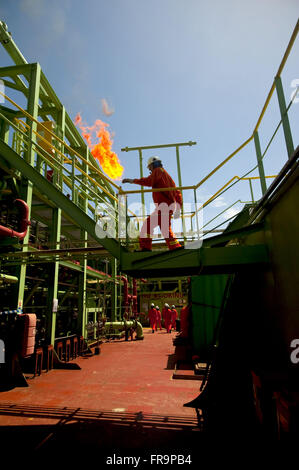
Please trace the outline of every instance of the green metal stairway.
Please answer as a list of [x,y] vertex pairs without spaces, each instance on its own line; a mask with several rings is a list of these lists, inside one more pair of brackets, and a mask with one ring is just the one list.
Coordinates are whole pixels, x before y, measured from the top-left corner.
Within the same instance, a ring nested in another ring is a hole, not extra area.
[[[28,64],[14,42],[4,23],[0,22],[0,41],[16,65],[0,68],[0,77],[7,89],[20,93],[27,103],[25,110],[1,92],[0,93],[15,109],[0,105],[0,168],[5,163],[8,173],[19,172],[19,177],[26,187],[24,199],[31,205],[34,188],[42,195],[49,207],[56,208],[83,233],[83,250],[88,248],[87,234],[118,261],[120,271],[136,277],[172,277],[204,273],[228,273],[253,266],[263,266],[269,262],[267,238],[267,228],[263,217],[252,217],[250,206],[246,208],[233,221],[221,235],[204,239],[201,248],[175,250],[173,251],[134,252],[129,249],[125,239],[98,237],[96,230],[97,218],[96,207],[99,201],[107,215],[113,209],[117,220],[117,206],[121,196],[129,192],[122,191],[120,187],[104,175],[82,137],[42,71],[38,63]],[[299,31],[299,20],[296,25],[260,115],[252,133],[247,140],[196,185],[191,187],[196,201],[196,190],[238,153],[251,142],[254,142],[258,165],[241,177],[235,176],[203,204],[203,208],[238,181],[244,180],[251,173],[257,168],[259,176],[251,177],[260,179],[262,191],[262,204],[267,204],[267,198],[272,196],[267,190],[264,170],[262,161],[281,124],[282,125],[290,163],[294,149],[288,116],[288,111],[296,96],[294,95],[290,104],[286,106],[281,79],[281,74]],[[264,152],[261,152],[258,130],[273,94],[276,89],[281,117],[280,121]],[[57,126],[51,135],[50,151],[44,151],[41,144],[41,135],[37,132],[39,127],[44,131],[42,121],[46,119]],[[59,232],[53,234],[53,241],[59,246]],[[53,180],[47,177],[48,167],[53,172]],[[258,214],[260,204],[252,210]],[[15,135],[18,146],[13,145]],[[10,129],[15,133],[11,139]],[[115,187],[119,194],[114,192]]]
[[231,246],[213,247],[213,245],[226,243],[233,238],[241,238],[250,233],[262,230],[262,224],[259,224],[236,230],[206,240],[201,248],[177,250],[171,252],[167,251],[141,252],[131,252],[117,240],[112,238],[98,238],[96,234],[96,222],[79,207],[67,197],[45,177],[29,164],[8,145],[0,139],[0,154],[7,164],[21,172],[22,176],[29,180],[35,188],[65,213],[70,214],[75,224],[80,226],[84,230],[102,246],[115,258],[119,260],[120,271],[136,277],[156,277],[189,275],[203,273],[227,273],[251,265],[268,263],[267,249],[264,245],[248,246]]

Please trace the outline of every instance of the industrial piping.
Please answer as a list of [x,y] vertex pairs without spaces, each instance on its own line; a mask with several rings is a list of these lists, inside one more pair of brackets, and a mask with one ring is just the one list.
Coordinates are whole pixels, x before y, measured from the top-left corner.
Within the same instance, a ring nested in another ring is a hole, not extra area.
[[26,202],[20,199],[17,199],[13,202],[18,206],[19,206],[21,210],[20,219],[20,232],[17,232],[7,227],[0,225],[0,237],[16,237],[20,240],[23,240],[27,233],[28,227],[31,223],[29,220],[29,208]]
[[14,283],[18,282],[19,279],[15,276],[10,275],[2,273],[0,273],[0,284],[2,280],[7,281],[9,283]]
[[105,330],[110,328],[113,330],[123,331],[127,331],[131,329],[132,328],[136,329],[137,337],[136,335],[136,340],[143,340],[144,338],[143,333],[143,329],[141,323],[135,320],[133,321],[128,321],[110,322],[106,322],[104,326]]

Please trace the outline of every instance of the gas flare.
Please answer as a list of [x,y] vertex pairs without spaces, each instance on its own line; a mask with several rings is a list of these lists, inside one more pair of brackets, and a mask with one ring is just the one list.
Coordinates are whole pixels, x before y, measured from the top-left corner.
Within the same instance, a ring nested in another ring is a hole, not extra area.
[[108,129],[107,129],[110,125],[98,119],[92,126],[84,125],[80,113],[78,113],[75,118],[75,124],[81,129],[82,135],[91,151],[93,157],[98,160],[104,172],[113,180],[117,180],[121,179],[124,169],[120,163],[116,153],[112,151],[113,140]]

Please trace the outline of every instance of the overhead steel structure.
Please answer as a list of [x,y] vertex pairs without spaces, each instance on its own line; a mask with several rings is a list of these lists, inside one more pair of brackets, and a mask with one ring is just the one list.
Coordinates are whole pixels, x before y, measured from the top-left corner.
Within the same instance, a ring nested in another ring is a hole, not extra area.
[[[44,250],[30,242],[30,235],[34,231],[29,227],[23,239],[13,238],[1,238],[1,267],[13,271],[18,281],[14,308],[23,308],[27,264],[47,263],[49,274],[47,302],[49,319],[48,334],[53,343],[55,335],[55,300],[58,296],[58,281],[59,267],[66,267],[78,272],[79,308],[82,324],[86,324],[86,297],[89,278],[107,281],[107,273],[96,268],[88,269],[87,256],[101,255],[110,259],[112,278],[116,281],[118,272],[126,273],[137,278],[170,276],[174,274],[185,276],[208,273],[228,273],[256,265],[267,265],[270,261],[264,221],[254,218],[257,208],[252,189],[252,180],[259,178],[263,195],[267,194],[266,178],[275,176],[264,176],[263,159],[277,131],[262,154],[258,130],[273,93],[276,88],[281,118],[278,128],[282,124],[289,158],[294,158],[294,148],[288,115],[288,111],[292,103],[286,106],[280,76],[298,32],[297,24],[254,130],[248,139],[196,185],[192,186],[179,186],[182,191],[194,191],[195,210],[189,214],[182,212],[183,227],[187,217],[196,224],[189,241],[198,242],[203,230],[197,218],[199,211],[240,181],[249,180],[251,199],[221,235],[203,239],[202,245],[192,245],[187,249],[171,253],[157,247],[152,253],[135,252],[132,248],[132,241],[128,239],[127,227],[130,220],[139,225],[138,217],[127,209],[127,198],[133,193],[139,192],[143,199],[144,193],[152,190],[125,191],[104,174],[37,62],[29,65],[14,42],[3,21],[0,25],[1,43],[16,65],[0,68],[0,76],[6,91],[0,93],[6,103],[0,106],[0,163],[4,184],[1,190],[2,200],[11,201],[18,197],[25,202],[29,209],[29,219],[48,228],[48,241]],[[240,177],[234,176],[202,204],[198,204],[196,190],[245,147],[254,140],[257,162],[257,166]],[[111,293],[112,320],[117,320],[118,283],[114,281]],[[176,150],[178,170],[180,175],[178,147],[182,145],[194,145],[191,141],[185,144],[171,144]],[[145,147],[127,148],[123,151],[137,150],[142,164],[142,151]],[[254,233],[256,242],[247,244],[245,240]],[[248,176],[256,167],[260,176]],[[70,243],[81,252],[76,254],[70,249]],[[107,220],[112,223],[112,229],[107,228]]]

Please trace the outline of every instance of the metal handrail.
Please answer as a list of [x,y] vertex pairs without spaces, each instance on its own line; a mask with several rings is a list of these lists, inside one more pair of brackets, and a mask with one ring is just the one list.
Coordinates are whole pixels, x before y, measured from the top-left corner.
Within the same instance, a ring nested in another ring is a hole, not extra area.
[[[218,165],[205,177],[201,180],[195,185],[191,186],[186,186],[178,187],[176,188],[182,190],[189,189],[197,189],[214,174],[235,155],[245,147],[250,141],[254,139],[254,134],[258,129],[265,113],[267,109],[272,96],[275,89],[275,80],[274,80],[265,102],[259,117],[253,131],[251,136],[225,159]],[[298,20],[293,32],[290,40],[276,75],[275,78],[280,76],[283,70],[288,57],[290,53],[298,33],[299,29],[299,20]],[[150,190],[123,191],[121,187],[119,191],[123,194],[128,194],[148,192],[162,191],[170,191],[175,188],[154,188]]]

